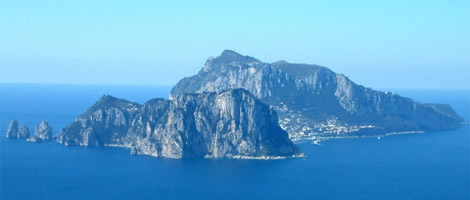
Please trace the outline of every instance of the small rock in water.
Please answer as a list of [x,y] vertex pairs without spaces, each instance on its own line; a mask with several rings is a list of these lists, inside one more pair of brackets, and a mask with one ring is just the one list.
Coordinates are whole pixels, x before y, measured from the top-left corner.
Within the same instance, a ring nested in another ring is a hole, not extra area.
[[22,125],[19,130],[18,135],[18,139],[28,138],[30,135],[29,128],[27,126],[23,125]]
[[7,131],[6,137],[9,138],[17,138],[18,136],[18,125],[17,120],[13,120],[10,124]]
[[131,155],[137,155],[137,151],[135,147],[133,147],[135,146],[131,147]]
[[13,120],[10,124],[7,132],[6,137],[10,139],[24,139],[29,137],[30,135],[29,130],[27,126],[23,125],[18,129],[18,124],[17,120]]
[[53,139],[53,133],[52,128],[46,121],[42,120],[40,125],[35,129],[35,135],[28,138],[27,141],[30,142],[39,142],[48,141]]

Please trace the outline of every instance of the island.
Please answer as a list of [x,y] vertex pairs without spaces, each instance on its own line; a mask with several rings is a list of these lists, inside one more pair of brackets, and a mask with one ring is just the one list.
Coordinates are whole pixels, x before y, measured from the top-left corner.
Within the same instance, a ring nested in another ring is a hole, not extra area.
[[[283,61],[265,63],[253,57],[241,55],[231,50],[225,50],[220,56],[209,58],[198,74],[182,79],[173,87],[167,100],[161,98],[151,99],[143,105],[108,95],[102,96],[95,104],[60,131],[56,138],[57,142],[66,146],[112,146],[129,148],[131,154],[180,159],[185,158],[233,158],[256,159],[275,159],[304,156],[302,152],[292,141],[307,139],[321,140],[330,138],[377,137],[394,134],[419,133],[455,129],[461,127],[464,121],[449,105],[441,104],[420,103],[392,92],[382,92],[356,84],[343,75],[321,66],[304,64],[294,64]],[[7,138],[26,138],[30,142],[40,142],[53,140],[52,127],[44,120],[36,127],[34,136],[29,137],[29,129],[23,125],[18,131],[18,123],[14,119],[7,130]]]

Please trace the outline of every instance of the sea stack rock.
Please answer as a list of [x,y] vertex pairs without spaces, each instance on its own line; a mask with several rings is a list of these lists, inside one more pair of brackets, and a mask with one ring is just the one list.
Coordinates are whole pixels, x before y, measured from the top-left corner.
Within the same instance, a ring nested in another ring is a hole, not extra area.
[[9,138],[14,139],[12,138],[17,138],[18,136],[18,125],[17,120],[13,120],[10,124],[8,128],[6,137]]
[[35,129],[35,135],[27,139],[28,142],[37,142],[48,141],[53,139],[53,135],[52,128],[46,121],[42,120],[40,125]]
[[27,126],[23,125],[19,128],[18,137],[18,139],[25,139],[29,137],[30,137],[30,135],[29,128]]

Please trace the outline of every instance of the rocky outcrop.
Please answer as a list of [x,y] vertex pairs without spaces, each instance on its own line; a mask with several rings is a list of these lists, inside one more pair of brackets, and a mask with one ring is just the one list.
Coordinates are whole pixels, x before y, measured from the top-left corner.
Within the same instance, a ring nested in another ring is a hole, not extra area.
[[18,124],[17,120],[13,120],[9,125],[6,136],[8,138],[18,138]]
[[17,120],[13,120],[10,124],[7,132],[6,137],[10,139],[25,139],[29,137],[30,136],[28,127],[27,127],[24,125],[22,125],[18,130],[18,124]]
[[27,141],[30,142],[40,142],[49,141],[54,139],[53,134],[52,128],[46,121],[42,120],[39,126],[35,128],[35,135],[28,138]]
[[25,139],[29,137],[30,137],[30,135],[29,128],[27,126],[23,125],[19,128],[18,137],[18,139]]
[[346,136],[379,135],[392,132],[402,132],[433,131],[459,128],[464,121],[448,105],[430,104],[422,104],[394,93],[377,91],[354,83],[342,74],[337,74],[327,68],[315,65],[299,64],[293,64],[282,61],[268,64],[251,57],[241,55],[235,52],[226,50],[218,57],[208,59],[204,66],[198,74],[181,80],[171,90],[170,99],[175,98],[184,93],[218,92],[232,88],[242,88],[249,91],[263,102],[272,106],[279,114],[280,125],[289,132],[291,137],[330,136]]
[[217,93],[183,94],[173,100],[153,99],[142,105],[130,102],[107,95],[103,96],[99,101],[60,132],[57,138],[58,142],[67,146],[120,146],[130,148],[132,154],[150,155],[156,157],[179,158],[204,157],[215,158],[268,158],[293,157],[302,155],[298,147],[291,142],[287,134],[278,124],[278,118],[276,112],[271,109],[247,91],[242,89],[234,89]]

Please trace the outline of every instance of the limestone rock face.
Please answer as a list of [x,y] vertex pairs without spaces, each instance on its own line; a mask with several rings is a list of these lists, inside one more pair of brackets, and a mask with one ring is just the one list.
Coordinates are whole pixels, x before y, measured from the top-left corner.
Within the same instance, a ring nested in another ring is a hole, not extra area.
[[394,93],[377,91],[354,83],[345,76],[334,72],[327,68],[315,65],[301,64],[294,64],[283,61],[268,64],[248,56],[243,56],[235,52],[226,50],[219,57],[209,58],[198,74],[181,80],[172,88],[169,99],[175,99],[182,94],[187,93],[219,92],[233,88],[242,88],[247,90],[263,102],[273,107],[279,115],[279,123],[292,137],[315,136],[345,136],[378,135],[393,132],[434,131],[459,128],[464,121],[453,110],[449,105],[419,103]]
[[288,134],[278,125],[278,118],[276,112],[260,101],[246,90],[240,89],[234,89],[217,93],[183,94],[173,100],[153,99],[141,105],[105,95],[92,107],[61,131],[57,138],[58,142],[67,146],[71,145],[90,146],[122,146],[131,148],[131,154],[137,154],[171,158],[211,157],[244,158],[272,158],[301,156],[302,154],[296,145],[288,138]]
[[29,137],[30,137],[30,135],[29,128],[27,126],[23,125],[19,128],[18,137],[18,139],[25,139]]
[[18,124],[17,120],[13,120],[10,124],[8,129],[6,137],[10,139],[25,139],[29,137],[30,135],[29,130],[27,126],[23,125],[18,129]]
[[28,138],[27,141],[30,142],[38,142],[49,141],[54,139],[53,134],[52,128],[46,121],[42,120],[40,124],[35,130],[35,135]]
[[8,138],[18,138],[18,124],[17,120],[13,120],[9,125],[6,136]]

